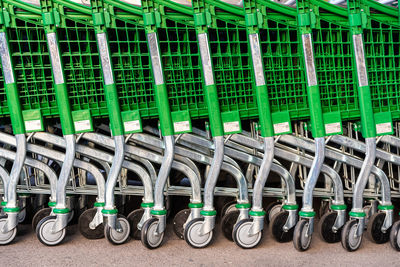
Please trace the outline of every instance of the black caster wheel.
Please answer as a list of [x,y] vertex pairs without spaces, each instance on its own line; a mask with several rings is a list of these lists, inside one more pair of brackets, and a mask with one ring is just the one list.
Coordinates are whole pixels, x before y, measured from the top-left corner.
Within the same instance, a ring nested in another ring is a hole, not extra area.
[[64,239],[66,235],[66,230],[65,228],[58,232],[54,233],[53,232],[52,230],[57,218],[56,216],[48,216],[44,218],[38,223],[36,230],[36,233],[37,237],[42,244],[49,246],[55,246],[61,243]]
[[37,211],[33,217],[32,222],[32,227],[34,231],[36,231],[38,223],[44,218],[50,215],[51,213],[51,208],[44,208],[38,211]]
[[293,240],[294,228],[295,227],[293,227],[287,231],[287,232],[283,230],[283,228],[286,223],[287,219],[289,215],[289,212],[282,210],[274,215],[271,220],[269,227],[272,235],[275,239],[277,241],[281,243],[284,243],[289,242]]
[[183,209],[176,214],[173,220],[173,229],[175,233],[180,239],[184,239],[184,225],[186,222],[190,214],[191,210],[189,209]]
[[262,238],[263,234],[263,230],[253,235],[249,235],[249,231],[252,226],[253,222],[253,220],[249,218],[250,219],[245,219],[238,221],[233,230],[232,236],[235,243],[240,247],[244,249],[248,249],[256,247],[260,242]]
[[223,217],[221,223],[221,229],[223,234],[229,241],[233,241],[232,235],[234,227],[240,214],[240,211],[238,210],[233,210],[231,211],[226,213]]
[[102,223],[99,225],[94,229],[90,229],[90,224],[95,216],[97,212],[97,208],[91,208],[86,210],[79,216],[78,223],[78,227],[80,232],[85,238],[90,239],[100,239],[104,237],[104,224]]
[[164,232],[160,234],[156,233],[157,232],[158,224],[159,222],[157,218],[152,218],[148,220],[147,220],[142,227],[141,236],[141,240],[143,245],[149,249],[155,249],[159,247],[162,244],[164,236]]
[[196,218],[187,223],[186,225],[184,235],[185,233],[185,240],[188,244],[194,248],[203,248],[208,246],[212,241],[214,235],[213,230],[206,234],[202,235],[201,236],[200,231],[204,222],[204,218]]
[[[15,238],[17,233],[17,227],[8,232],[4,233],[3,233],[0,231],[0,245],[7,245],[11,243]],[[4,216],[0,216],[0,229],[7,223],[7,217],[5,214]]]
[[237,201],[230,201],[226,203],[225,203],[221,210],[221,215],[222,217],[227,213],[234,210],[238,210],[236,208]]
[[330,243],[336,243],[340,241],[342,228],[341,228],[336,232],[333,231],[332,228],[335,222],[338,215],[336,212],[328,212],[321,217],[318,227],[319,232],[321,237],[325,242]]
[[265,220],[266,224],[269,224],[273,216],[282,210],[282,203],[278,202],[273,202],[269,204],[268,204],[265,210],[266,212]]
[[130,227],[130,237],[136,240],[140,240],[141,238],[141,230],[138,229],[138,224],[143,216],[144,212],[144,209],[137,209],[133,211],[127,216],[127,220],[129,221]]
[[400,251],[400,237],[399,233],[400,227],[400,221],[396,221],[392,226],[390,233],[390,242],[392,246],[395,250]]
[[344,248],[348,251],[351,252],[356,251],[360,246],[362,242],[362,235],[358,236],[356,234],[358,225],[358,221],[353,219],[353,220],[348,221],[344,226],[342,230],[341,242],[343,247]]
[[388,229],[384,234],[381,229],[381,228],[384,222],[386,214],[382,212],[379,212],[372,215],[369,220],[367,228],[367,235],[369,239],[377,244],[382,244],[388,242],[390,238],[390,229]]
[[319,218],[321,218],[327,213],[330,211],[330,202],[326,200],[322,199],[320,205],[318,212],[319,216]]
[[296,225],[294,232],[293,240],[294,248],[300,252],[307,251],[310,247],[312,239],[312,235],[308,235],[307,231],[308,231],[309,224],[309,220],[305,219],[300,219]]
[[106,238],[111,244],[116,245],[120,245],[124,243],[128,240],[130,233],[130,226],[128,221],[124,216],[120,215],[119,214],[117,220],[121,227],[122,228],[118,231],[117,229],[113,229],[109,226],[107,224],[104,228],[104,234]]

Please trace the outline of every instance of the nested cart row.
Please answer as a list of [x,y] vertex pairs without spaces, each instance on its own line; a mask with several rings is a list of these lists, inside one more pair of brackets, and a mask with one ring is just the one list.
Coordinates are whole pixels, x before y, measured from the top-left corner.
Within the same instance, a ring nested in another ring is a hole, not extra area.
[[163,242],[169,213],[185,202],[189,207],[178,212],[173,219],[175,233],[193,247],[202,249],[212,242],[219,210],[223,234],[242,248],[252,248],[260,243],[266,221],[277,242],[292,242],[297,250],[304,251],[310,248],[316,214],[312,200],[319,199],[319,228],[323,240],[331,243],[341,241],[344,248],[352,252],[360,247],[364,230],[375,243],[390,241],[395,249],[400,250],[400,243],[397,238],[400,222],[394,222],[394,201],[399,198],[400,132],[398,121],[400,117],[400,15],[397,3],[366,0],[331,1],[313,0],[284,1],[256,0],[234,1],[201,0],[187,1],[153,0],[131,1],[109,0],[72,1],[66,0],[0,0],[0,54],[1,58],[0,91],[1,132],[0,171],[3,197],[0,221],[0,244],[8,244],[15,239],[18,224],[30,219],[39,240],[46,245],[58,245],[64,240],[67,225],[77,218],[80,232],[90,240],[104,237],[113,244],[123,244],[132,236],[151,249],[159,247]]

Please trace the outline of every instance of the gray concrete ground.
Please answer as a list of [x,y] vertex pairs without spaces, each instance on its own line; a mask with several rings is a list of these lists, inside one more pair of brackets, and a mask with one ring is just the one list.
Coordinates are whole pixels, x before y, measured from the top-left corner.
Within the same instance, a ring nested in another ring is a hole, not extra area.
[[46,247],[39,242],[30,227],[26,225],[21,230],[14,243],[7,246],[0,247],[0,266],[118,266],[219,266],[223,265],[238,266],[360,266],[400,266],[400,254],[394,251],[389,244],[379,245],[373,244],[365,236],[362,246],[359,251],[351,253],[346,252],[340,244],[327,244],[322,241],[317,233],[315,233],[311,250],[299,254],[293,247],[292,243],[280,244],[273,240],[266,230],[261,245],[255,249],[243,250],[224,238],[218,230],[214,243],[210,247],[203,249],[193,249],[184,241],[177,238],[172,230],[171,225],[168,227],[164,245],[156,250],[149,250],[143,247],[140,241],[132,240],[122,246],[113,246],[104,239],[98,240],[87,240],[79,234],[76,226],[69,227],[69,234],[63,244],[56,247]]

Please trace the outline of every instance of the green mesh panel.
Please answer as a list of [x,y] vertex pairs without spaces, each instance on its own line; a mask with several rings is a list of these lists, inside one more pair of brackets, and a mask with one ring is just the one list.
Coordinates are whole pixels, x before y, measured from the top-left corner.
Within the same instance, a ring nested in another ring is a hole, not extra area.
[[222,112],[231,111],[239,111],[241,118],[257,117],[258,113],[255,93],[253,89],[251,57],[251,52],[248,46],[247,33],[245,28],[222,20],[217,20],[217,24],[215,28],[209,28],[209,39],[211,54],[214,70],[215,80],[218,92],[221,110]]
[[302,66],[302,61],[301,40],[298,34],[295,26],[291,26],[275,21],[268,19],[266,25],[267,29],[260,29],[260,40],[264,65],[266,84],[268,89],[271,108],[272,112],[278,112],[289,111],[290,117],[294,119],[304,118],[309,116],[309,111],[307,99],[306,83],[305,72]]
[[103,80],[100,61],[95,33],[93,27],[82,22],[77,17],[76,21],[73,17],[62,17],[64,22],[58,30],[59,45],[64,69],[64,73],[70,100],[71,109],[74,111],[79,110],[85,110],[89,109],[93,117],[106,116],[108,113],[105,100],[103,86]]
[[115,25],[111,28],[107,28],[110,49],[115,79],[119,96],[120,103],[122,111],[139,110],[141,117],[155,117],[158,115],[154,97],[154,92],[152,82],[151,68],[145,32],[143,27],[121,20],[116,15],[115,20]]
[[22,20],[17,17],[13,17],[13,22],[12,27],[8,28],[8,34],[10,51],[14,66],[14,71],[19,90],[20,99],[23,110],[40,109],[43,116],[51,116],[59,114],[55,98],[51,68],[45,33],[43,27],[33,21],[28,21]]
[[371,28],[364,30],[364,41],[368,75],[371,90],[372,104],[375,112],[382,112],[391,111],[393,119],[400,119],[400,32],[400,28],[380,22],[375,20],[371,20]]
[[197,35],[194,28],[171,20],[166,20],[166,28],[159,28],[158,33],[161,57],[163,67],[165,82],[167,86],[169,100],[171,111],[184,111],[189,110],[191,118],[195,118],[204,117],[208,115],[207,107],[204,98],[200,54],[198,47]]
[[322,106],[324,112],[340,111],[342,119],[356,119],[360,117],[358,102],[356,79],[354,75],[355,66],[353,62],[352,45],[351,36],[348,28],[345,28],[328,21],[320,20],[321,26],[313,31],[314,50],[317,76],[321,97]]

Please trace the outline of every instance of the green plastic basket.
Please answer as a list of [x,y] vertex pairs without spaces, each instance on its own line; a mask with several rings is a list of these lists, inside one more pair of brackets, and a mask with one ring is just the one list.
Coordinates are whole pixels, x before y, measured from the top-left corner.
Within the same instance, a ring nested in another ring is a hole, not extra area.
[[104,117],[108,116],[103,87],[103,79],[97,43],[92,19],[90,6],[85,6],[69,1],[55,1],[47,2],[43,4],[50,5],[45,8],[53,11],[57,27],[59,46],[68,93],[72,112],[81,111],[89,111],[91,117]]
[[[30,131],[27,122],[34,118],[36,122],[43,117],[50,117],[58,115],[58,110],[53,85],[53,81],[50,62],[45,33],[42,25],[42,16],[38,7],[18,1],[6,1],[3,1],[3,14],[8,18],[6,23],[10,53],[14,68],[14,72],[19,92],[19,96],[27,130]],[[39,128],[35,128],[35,130],[43,130],[43,125]]]
[[142,16],[140,8],[121,1],[92,1],[92,6],[97,5],[104,7],[104,13],[107,23],[107,33],[115,81],[119,97],[120,107],[122,112],[139,112],[138,116],[142,118],[153,118],[158,116],[157,110],[155,102],[149,54],[147,46],[147,42],[142,20]]
[[216,11],[211,13],[211,24],[208,30],[210,52],[214,70],[215,81],[217,88],[221,111],[233,114],[238,113],[241,119],[255,118],[258,117],[258,112],[254,84],[254,77],[251,60],[251,55],[245,23],[243,8],[241,7],[226,4],[220,1],[205,1],[206,9]]
[[375,118],[377,121],[377,132],[379,135],[379,118],[376,114],[380,114],[386,118],[390,117],[394,120],[400,120],[400,15],[398,9],[380,4],[374,1],[362,1],[363,8],[368,16],[368,22],[364,32],[364,40],[366,60],[369,82],[371,90],[372,103],[375,114]]
[[302,61],[301,38],[298,33],[296,17],[297,13],[295,8],[288,7],[269,1],[264,1],[258,0],[257,4],[265,19],[263,21],[260,28],[260,41],[266,80],[266,84],[268,89],[271,109],[273,113],[273,117],[276,121],[273,123],[281,123],[289,118],[293,120],[309,119],[309,108],[307,98],[305,70]]
[[324,112],[340,112],[340,116],[342,120],[358,120],[360,117],[357,88],[357,80],[355,75],[356,67],[353,58],[352,43],[348,20],[347,9],[329,4],[323,1],[311,1],[313,11],[316,18],[313,34],[314,50],[315,56],[317,77],[321,95],[321,99]]
[[191,7],[184,6],[170,1],[153,1],[154,8],[158,10],[157,14],[160,18],[157,28],[157,32],[160,50],[161,59],[171,112],[174,113],[172,117],[173,121],[179,120],[190,117],[192,119],[204,118],[208,116],[208,112],[204,97],[202,76],[200,54],[198,46],[197,35],[194,27],[192,10]]

